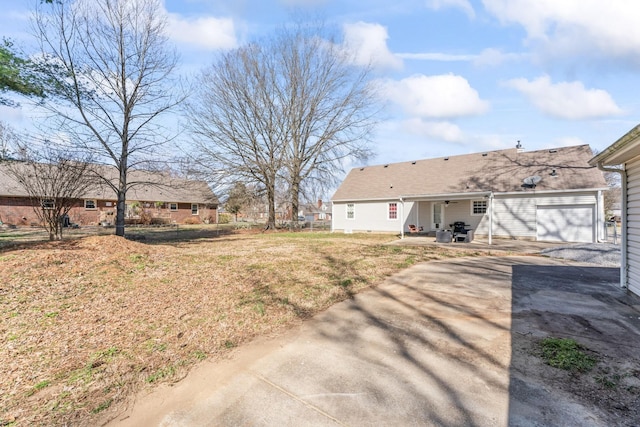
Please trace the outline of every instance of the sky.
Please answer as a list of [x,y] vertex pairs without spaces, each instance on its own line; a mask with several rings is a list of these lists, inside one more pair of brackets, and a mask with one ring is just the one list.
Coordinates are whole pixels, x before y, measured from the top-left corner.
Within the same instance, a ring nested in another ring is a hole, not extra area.
[[[526,151],[584,144],[600,152],[640,122],[640,2],[631,0],[252,0],[165,0],[163,4],[168,21],[168,36],[180,52],[182,73],[194,74],[214,61],[216,54],[268,35],[297,14],[320,17],[339,34],[348,45],[356,47],[356,60],[373,66],[373,76],[379,84],[383,113],[372,141],[375,154],[367,163],[378,164],[512,148],[520,141]],[[14,40],[18,46],[30,44],[28,0],[0,0],[4,10],[0,17],[0,35]],[[28,104],[19,108],[0,107],[0,119],[19,129],[28,126],[33,117]]]

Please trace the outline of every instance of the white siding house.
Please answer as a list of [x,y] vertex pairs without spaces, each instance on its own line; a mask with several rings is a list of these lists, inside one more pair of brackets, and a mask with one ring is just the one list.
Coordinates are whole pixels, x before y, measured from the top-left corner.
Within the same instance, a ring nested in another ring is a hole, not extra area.
[[593,155],[588,145],[571,147],[527,152],[514,149],[357,168],[351,170],[333,197],[333,230],[347,232],[390,232],[404,235],[414,226],[426,233],[449,229],[454,222],[461,221],[478,236],[513,238],[536,240],[578,242],[596,242],[603,232],[604,215],[602,193],[607,187],[601,171],[587,163]]
[[[640,125],[638,125],[605,150],[590,160],[590,164],[595,165],[604,170],[616,171],[621,174],[622,192],[621,214],[622,230],[621,285],[640,296]],[[611,166],[617,166],[613,170]]]

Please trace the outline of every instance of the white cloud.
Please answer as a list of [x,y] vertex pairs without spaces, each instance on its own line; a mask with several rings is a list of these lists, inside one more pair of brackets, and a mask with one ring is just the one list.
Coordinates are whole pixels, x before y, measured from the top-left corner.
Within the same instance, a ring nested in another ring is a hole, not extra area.
[[344,24],[345,42],[345,47],[354,57],[356,64],[361,65],[371,65],[382,68],[400,69],[403,65],[402,60],[393,54],[388,48],[386,42],[389,36],[386,28],[381,25],[377,24],[361,22],[350,24]]
[[422,60],[444,62],[457,62],[472,61],[477,59],[477,55],[452,54],[433,52],[431,53],[400,53],[395,55],[403,59],[418,60]]
[[437,10],[447,8],[457,8],[463,11],[470,18],[475,18],[475,13],[473,8],[468,0],[428,0],[426,5],[432,9]]
[[599,89],[587,89],[580,81],[552,83],[549,76],[543,76],[531,81],[523,78],[508,80],[506,85],[519,91],[525,95],[534,106],[544,113],[554,117],[575,120],[605,117],[624,113],[606,91]]
[[519,60],[527,56],[526,54],[516,53],[505,53],[498,49],[492,48],[488,48],[483,50],[480,54],[476,56],[473,62],[475,66],[484,67],[496,67],[506,62]]
[[229,49],[237,46],[237,41],[233,19],[226,18],[206,17],[201,17],[193,19],[185,18],[176,14],[168,14],[168,33],[170,38],[175,42],[209,50],[222,49]]
[[477,91],[471,87],[466,79],[460,76],[450,74],[437,76],[415,75],[399,81],[387,81],[382,84],[383,95],[389,100],[399,105],[409,114],[415,117],[436,118],[450,118],[482,114],[489,110],[489,103],[481,99]]
[[441,62],[469,62],[476,66],[483,67],[495,67],[501,65],[506,62],[520,60],[529,56],[528,54],[518,53],[505,53],[498,49],[494,48],[488,48],[483,50],[478,54],[453,54],[437,52],[407,53],[396,53],[397,57],[408,60],[415,60]]
[[486,9],[493,14],[504,24],[520,24],[527,32],[529,40],[541,44],[540,50],[543,54],[556,56],[565,55],[595,57],[619,58],[639,63],[640,47],[640,26],[637,21],[640,14],[640,2],[627,0],[542,0],[483,0]]
[[464,135],[461,129],[456,125],[450,122],[444,121],[428,121],[418,118],[412,118],[402,122],[402,128],[409,133],[420,136],[433,138],[449,142],[463,142],[464,138]]

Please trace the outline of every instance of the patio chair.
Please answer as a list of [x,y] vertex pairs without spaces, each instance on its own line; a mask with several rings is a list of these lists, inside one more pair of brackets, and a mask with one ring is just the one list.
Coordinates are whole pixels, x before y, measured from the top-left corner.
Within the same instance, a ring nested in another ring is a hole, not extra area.
[[411,233],[418,233],[423,231],[423,227],[421,226],[417,227],[416,225],[412,224],[411,224],[408,226],[410,234]]

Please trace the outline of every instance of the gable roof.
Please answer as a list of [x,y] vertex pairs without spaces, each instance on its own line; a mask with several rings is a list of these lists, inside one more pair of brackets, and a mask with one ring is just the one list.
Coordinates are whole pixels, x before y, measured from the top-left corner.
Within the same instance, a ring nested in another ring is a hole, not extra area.
[[304,212],[305,216],[306,214],[325,213],[330,214],[332,207],[332,202],[322,202],[322,205],[324,205],[325,209],[322,209],[322,207],[319,207],[317,203],[307,203],[301,206],[300,210]]
[[[129,184],[138,183],[127,191],[127,200],[133,201],[193,203],[210,204],[219,204],[217,198],[207,183],[203,181],[191,180],[177,178],[158,172],[135,170],[130,170],[127,176]],[[28,193],[23,188],[8,171],[9,165],[7,161],[0,162],[0,196],[21,197],[28,197]],[[116,195],[112,188],[99,180],[95,185],[90,187],[81,198],[85,199],[116,200]],[[116,184],[118,176],[116,168],[103,165],[91,165],[99,170],[100,175]]]
[[[414,197],[443,194],[458,194],[487,192],[502,193],[533,191],[522,186],[524,178],[537,175],[542,178],[535,188],[535,192],[592,189],[603,189],[607,187],[602,172],[587,163],[593,155],[588,144],[570,147],[524,152],[518,152],[516,148],[510,149],[405,162],[356,168],[351,170],[332,198],[333,201],[388,199],[403,197]],[[551,175],[555,168],[556,176]]]

